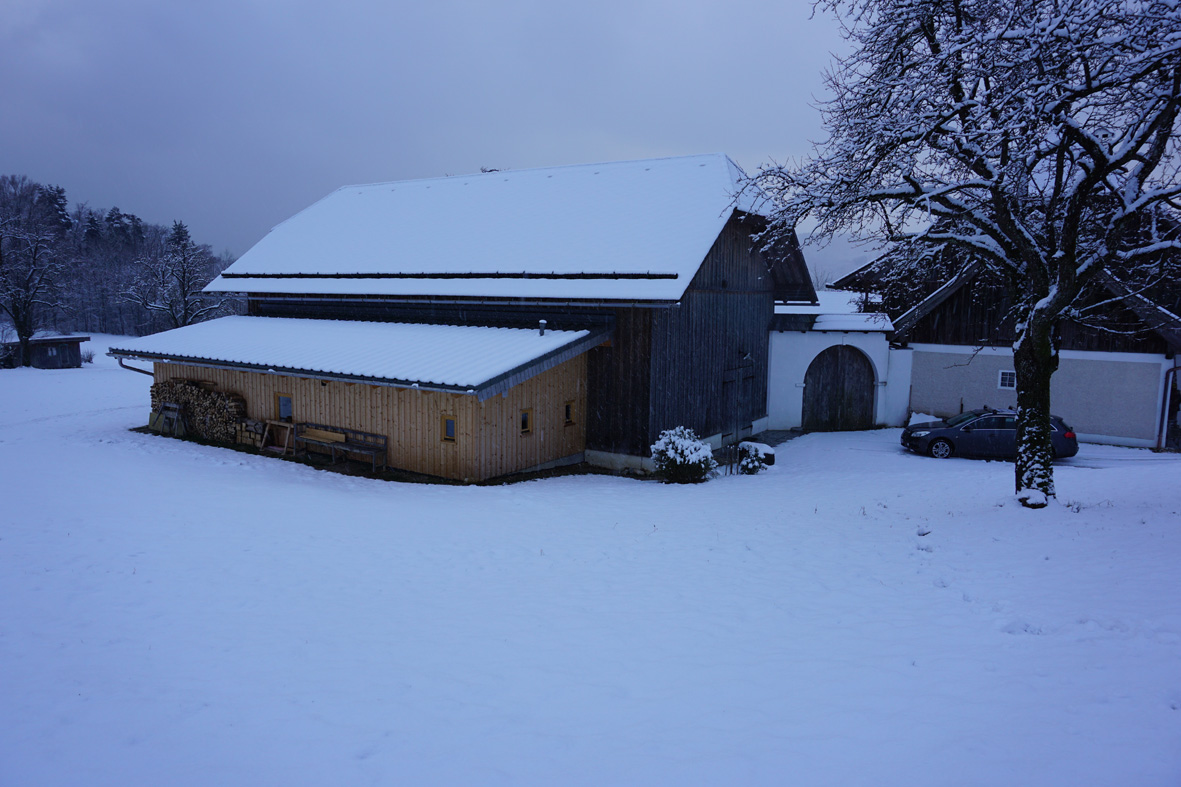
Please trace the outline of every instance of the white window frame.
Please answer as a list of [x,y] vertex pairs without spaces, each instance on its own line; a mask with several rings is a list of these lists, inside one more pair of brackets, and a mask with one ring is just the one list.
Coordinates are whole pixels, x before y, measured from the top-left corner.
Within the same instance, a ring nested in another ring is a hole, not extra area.
[[[998,389],[1005,390],[1016,390],[1016,375],[1014,370],[1000,370],[998,373]],[[1005,381],[1006,375],[1012,375],[1012,385],[1005,385]]]

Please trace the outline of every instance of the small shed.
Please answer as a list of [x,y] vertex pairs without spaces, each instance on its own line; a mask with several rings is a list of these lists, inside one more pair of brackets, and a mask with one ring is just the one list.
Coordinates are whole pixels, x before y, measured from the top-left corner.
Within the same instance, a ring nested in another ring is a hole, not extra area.
[[[82,363],[80,343],[91,340],[89,336],[73,334],[59,334],[54,332],[40,331],[35,334],[30,341],[30,365],[36,368],[48,369],[79,368]],[[11,367],[20,366],[20,343],[16,341],[6,341],[0,347],[0,365]]]

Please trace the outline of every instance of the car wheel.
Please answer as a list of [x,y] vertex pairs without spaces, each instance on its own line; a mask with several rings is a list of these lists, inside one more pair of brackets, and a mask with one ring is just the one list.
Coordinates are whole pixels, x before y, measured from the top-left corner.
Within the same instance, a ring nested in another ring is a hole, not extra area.
[[939,439],[932,442],[928,448],[928,452],[932,457],[941,459],[950,457],[955,452],[952,446],[947,440]]

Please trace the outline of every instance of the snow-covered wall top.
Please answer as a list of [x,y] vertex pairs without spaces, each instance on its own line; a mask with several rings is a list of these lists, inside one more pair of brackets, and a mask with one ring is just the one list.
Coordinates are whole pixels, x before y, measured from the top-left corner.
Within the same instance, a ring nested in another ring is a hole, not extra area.
[[742,172],[725,154],[708,155],[477,174],[341,188],[279,225],[207,287],[209,291],[297,294],[304,293],[466,297],[643,300],[679,300],[734,209],[758,214],[757,200],[750,194],[740,195]]
[[232,316],[113,344],[108,354],[118,357],[135,357],[249,366],[283,372],[352,377],[477,391],[500,376],[578,343],[589,336],[589,331],[548,331],[502,328]]
[[861,295],[842,291],[817,291],[818,304],[803,304],[787,303],[775,304],[775,314],[818,315],[810,328],[814,331],[855,332],[888,332],[895,328],[886,313],[862,313],[858,311]]

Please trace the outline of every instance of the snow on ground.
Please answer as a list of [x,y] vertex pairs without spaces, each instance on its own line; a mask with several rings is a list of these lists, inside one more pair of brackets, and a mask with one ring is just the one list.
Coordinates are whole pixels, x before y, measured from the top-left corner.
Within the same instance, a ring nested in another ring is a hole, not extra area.
[[1090,444],[1056,471],[1062,505],[1032,513],[1013,502],[1010,465],[957,459],[942,462],[900,452],[897,430],[804,436],[780,447],[770,472],[683,488],[597,475],[494,487],[418,486],[336,475],[279,460],[128,432],[147,419],[147,380],[102,357],[82,370],[0,370],[0,785],[255,784],[423,784],[1176,785],[1181,778],[1181,495],[1178,457]]

